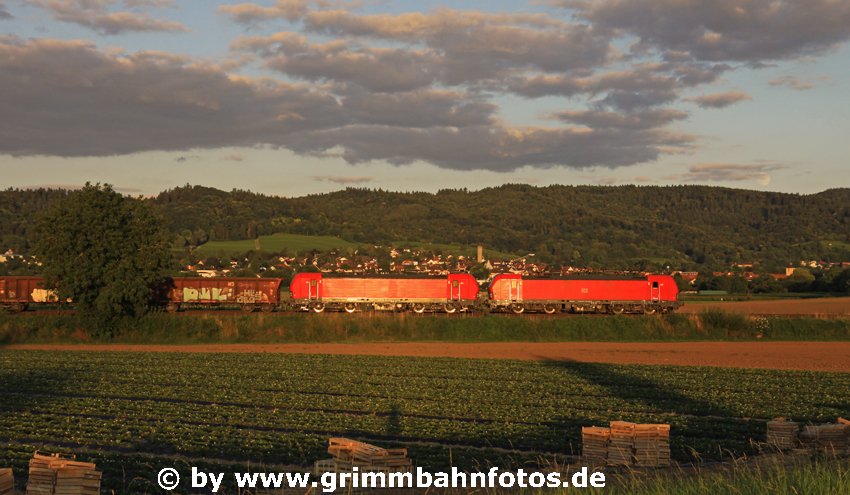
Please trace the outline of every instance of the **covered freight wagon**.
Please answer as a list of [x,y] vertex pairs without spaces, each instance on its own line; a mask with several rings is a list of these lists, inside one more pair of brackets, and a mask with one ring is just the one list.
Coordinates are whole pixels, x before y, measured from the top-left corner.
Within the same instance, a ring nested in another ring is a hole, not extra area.
[[204,278],[179,277],[168,279],[166,309],[170,311],[176,311],[182,308],[191,307],[237,306],[246,311],[253,311],[259,309],[265,311],[273,311],[280,303],[279,292],[282,280],[277,278]]
[[489,299],[491,307],[498,310],[509,310],[515,313],[521,313],[527,310],[544,312],[550,314],[558,312],[637,313],[650,313],[671,311],[679,306],[677,285],[672,277],[664,275],[651,275],[632,277],[580,276],[543,279],[532,278],[524,279],[520,274],[500,274],[493,279],[489,288]]
[[24,311],[32,304],[56,303],[59,299],[56,292],[45,288],[45,279],[41,277],[27,276],[4,276],[0,278],[0,306],[15,311]]
[[464,273],[460,274],[452,274],[442,277],[401,277],[397,276],[347,277],[328,276],[321,273],[299,273],[293,278],[290,288],[292,303],[304,310],[321,312],[326,309],[343,310],[350,313],[360,310],[370,309],[399,311],[410,310],[419,313],[430,311],[444,311],[448,313],[468,310],[475,304],[478,294],[478,284],[472,275]]

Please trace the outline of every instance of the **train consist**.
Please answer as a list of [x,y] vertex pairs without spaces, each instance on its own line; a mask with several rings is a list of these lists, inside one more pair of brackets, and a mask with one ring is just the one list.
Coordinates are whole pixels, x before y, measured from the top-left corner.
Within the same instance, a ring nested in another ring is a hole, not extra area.
[[[663,275],[648,275],[628,277],[584,276],[549,278],[526,278],[518,274],[499,274],[492,279],[486,291],[480,290],[477,281],[468,273],[449,274],[443,277],[341,276],[318,273],[300,273],[294,276],[288,288],[284,288],[282,278],[168,278],[158,292],[161,306],[169,311],[193,308],[239,308],[245,311],[344,311],[350,313],[365,311],[411,311],[415,313],[492,311],[517,313],[566,313],[649,314],[674,311],[679,306],[677,285],[671,276]],[[0,277],[0,306],[15,311],[58,303],[56,293],[45,287],[44,280],[38,277]]]

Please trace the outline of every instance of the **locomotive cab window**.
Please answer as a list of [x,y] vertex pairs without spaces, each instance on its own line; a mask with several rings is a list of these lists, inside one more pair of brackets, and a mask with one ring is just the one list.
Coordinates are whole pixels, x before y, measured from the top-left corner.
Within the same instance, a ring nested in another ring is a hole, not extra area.
[[656,289],[659,288],[659,283],[656,281],[652,283],[652,288]]
[[310,282],[310,286],[312,287],[316,287],[317,285],[317,280],[315,279],[311,279]]
[[452,281],[452,287],[454,288],[458,288],[459,284],[460,283],[456,280]]

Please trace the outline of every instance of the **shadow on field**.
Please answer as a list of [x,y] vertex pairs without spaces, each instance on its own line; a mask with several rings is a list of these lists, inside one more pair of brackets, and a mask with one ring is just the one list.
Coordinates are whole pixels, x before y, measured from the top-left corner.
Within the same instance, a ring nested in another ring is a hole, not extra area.
[[[567,379],[577,377],[603,388],[606,394],[630,402],[643,403],[659,413],[728,416],[734,417],[738,415],[724,407],[714,403],[688,396],[679,390],[669,388],[663,381],[653,379],[645,375],[619,370],[617,365],[582,362],[567,360],[549,360],[542,363],[546,366],[563,370],[568,373]],[[665,373],[660,369],[658,373]]]
[[31,351],[4,351],[0,346],[0,403],[0,414],[10,414],[33,411],[52,399],[53,394],[63,391],[74,378],[68,372],[57,367],[53,363],[41,361],[33,361]]

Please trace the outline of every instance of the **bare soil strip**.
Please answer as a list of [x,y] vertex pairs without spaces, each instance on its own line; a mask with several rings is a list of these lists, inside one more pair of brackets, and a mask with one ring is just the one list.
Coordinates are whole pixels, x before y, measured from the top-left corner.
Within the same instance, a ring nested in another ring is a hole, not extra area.
[[850,297],[838,297],[834,298],[793,299],[748,301],[691,302],[687,302],[676,312],[683,313],[699,313],[707,309],[717,309],[725,311],[756,315],[801,315],[814,316],[818,315],[833,316],[850,315]]
[[106,344],[51,345],[27,344],[1,346],[2,350],[116,351],[121,352],[273,353],[292,354],[322,354],[468,358],[483,359],[554,360],[626,364],[678,365],[850,372],[850,342],[694,342],[672,343],[610,343],[588,342],[540,343],[517,342],[505,343],[444,343],[421,342],[415,343],[311,344],[214,344],[192,345],[140,345]]

